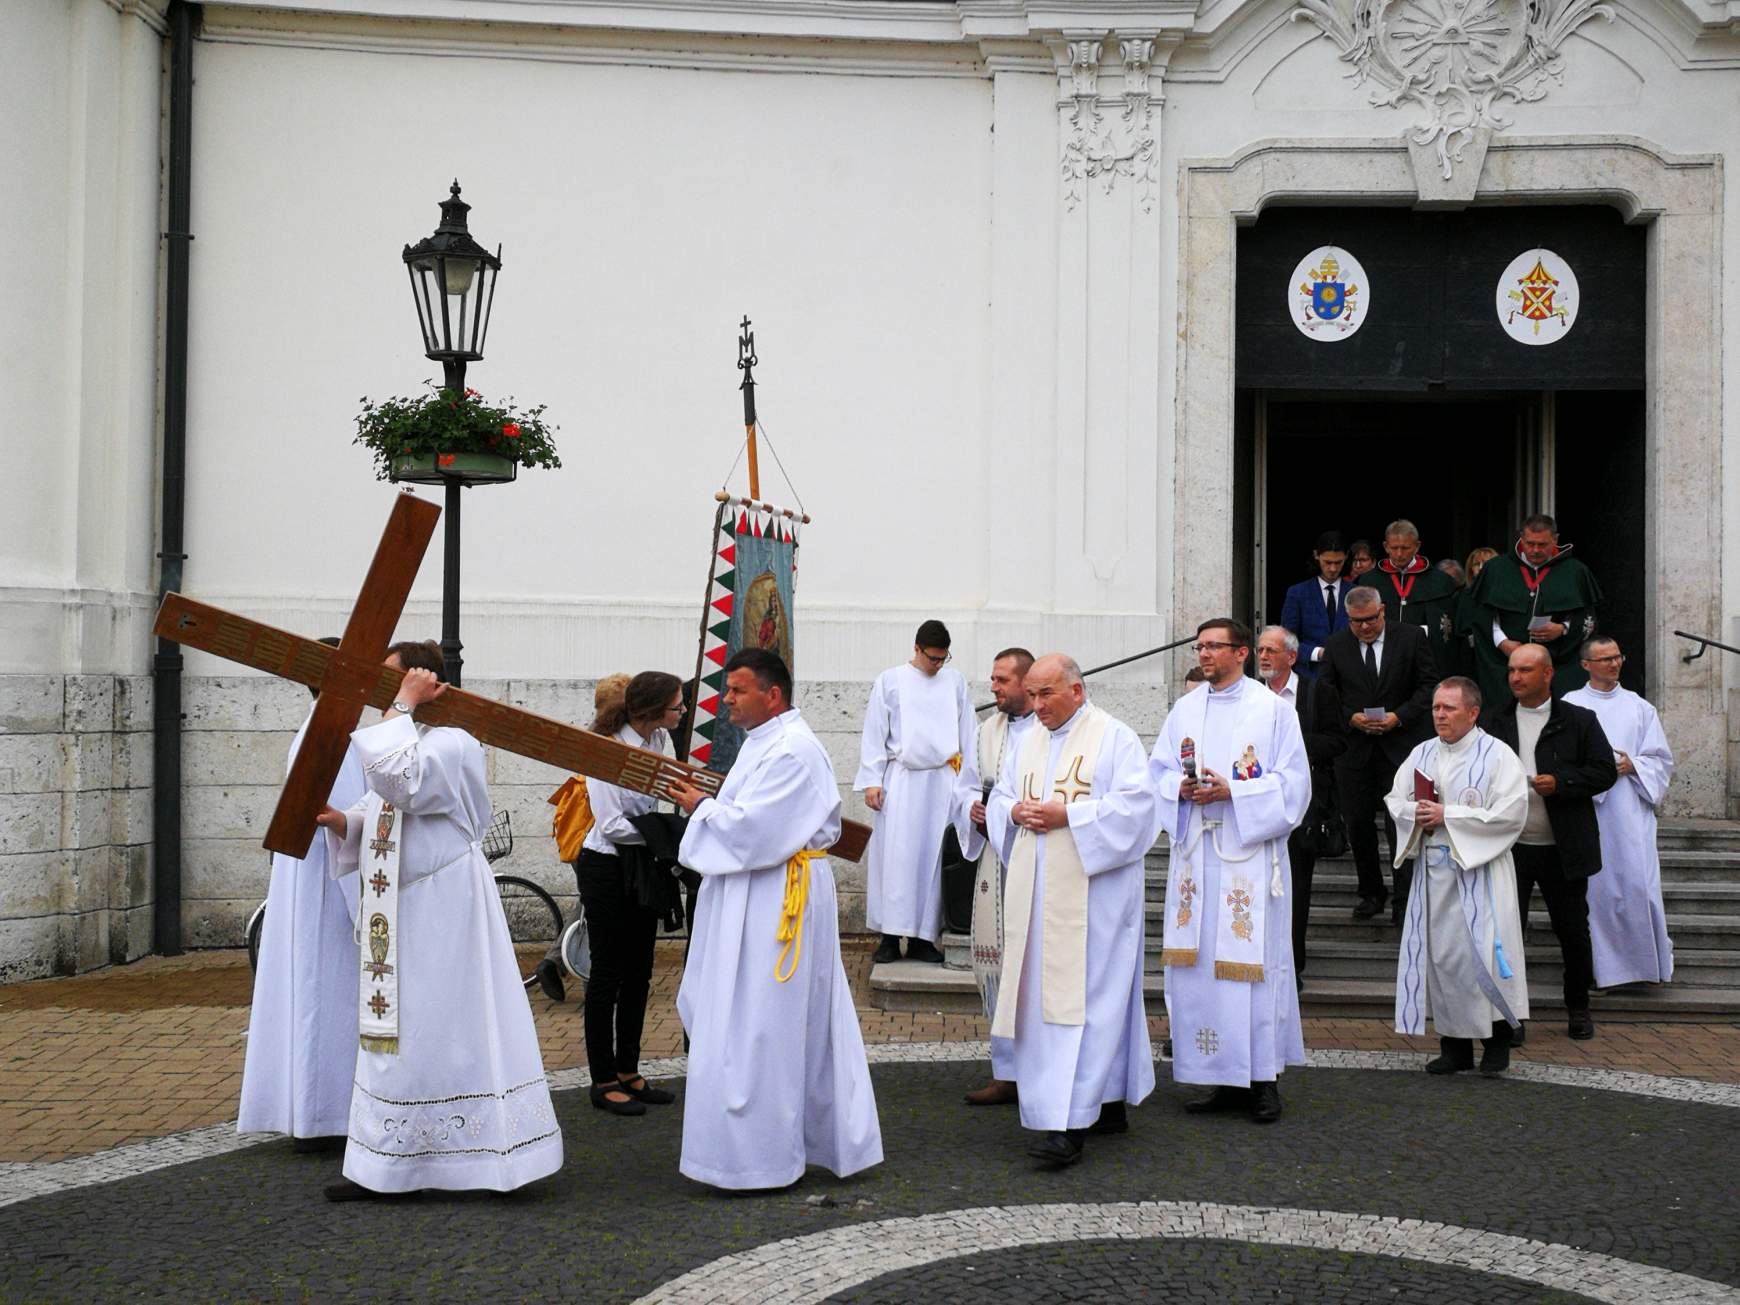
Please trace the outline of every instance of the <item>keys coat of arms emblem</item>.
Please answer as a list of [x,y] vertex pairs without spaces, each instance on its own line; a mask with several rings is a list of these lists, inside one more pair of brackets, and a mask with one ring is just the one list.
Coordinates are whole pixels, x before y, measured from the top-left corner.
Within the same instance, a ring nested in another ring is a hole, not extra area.
[[1550,249],[1535,249],[1524,252],[1512,260],[1499,279],[1494,300],[1500,325],[1510,338],[1527,346],[1551,345],[1564,337],[1574,324],[1581,298],[1577,278],[1567,262]]
[[1360,328],[1371,308],[1371,293],[1364,269],[1352,255],[1337,247],[1323,245],[1307,254],[1295,268],[1288,291],[1289,314],[1302,334],[1319,341],[1333,342],[1348,338]]

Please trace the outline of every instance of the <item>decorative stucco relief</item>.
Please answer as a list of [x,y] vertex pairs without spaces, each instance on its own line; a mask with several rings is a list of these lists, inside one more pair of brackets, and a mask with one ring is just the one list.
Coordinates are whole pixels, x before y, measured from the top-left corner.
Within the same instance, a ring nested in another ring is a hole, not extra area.
[[1434,146],[1444,179],[1449,179],[1466,146],[1479,129],[1502,130],[1513,122],[1502,104],[1539,101],[1564,80],[1563,42],[1577,28],[1596,17],[1614,19],[1613,6],[1600,0],[1302,0],[1291,16],[1311,22],[1339,46],[1355,84],[1375,83],[1370,102],[1379,106],[1415,106],[1426,120],[1407,134],[1416,145]]
[[1070,119],[1060,166],[1066,208],[1072,211],[1081,203],[1086,183],[1097,181],[1110,196],[1120,176],[1134,181],[1137,201],[1143,213],[1152,213],[1157,197],[1156,174],[1158,150],[1153,131],[1149,83],[1155,39],[1149,36],[1127,37],[1116,38],[1122,70],[1122,88],[1113,101],[1118,107],[1118,117],[1112,120],[1102,108],[1099,81],[1100,62],[1108,37],[1094,37],[1068,40],[1059,51],[1059,72],[1068,78]]

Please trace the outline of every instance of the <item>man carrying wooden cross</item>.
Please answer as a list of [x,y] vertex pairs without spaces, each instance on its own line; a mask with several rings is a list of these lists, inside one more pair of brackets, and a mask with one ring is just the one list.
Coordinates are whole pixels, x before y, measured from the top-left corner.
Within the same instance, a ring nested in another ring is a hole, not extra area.
[[415,720],[416,709],[444,694],[442,655],[435,644],[402,643],[392,646],[386,665],[405,674],[397,698],[379,722],[352,735],[370,792],[347,812],[326,807],[318,819],[328,834],[333,875],[360,870],[360,1042],[343,1171],[347,1182],[325,1190],[330,1201],[425,1189],[512,1190],[560,1169],[563,1151],[529,1005],[481,840],[492,816],[482,746],[463,729],[424,726]]

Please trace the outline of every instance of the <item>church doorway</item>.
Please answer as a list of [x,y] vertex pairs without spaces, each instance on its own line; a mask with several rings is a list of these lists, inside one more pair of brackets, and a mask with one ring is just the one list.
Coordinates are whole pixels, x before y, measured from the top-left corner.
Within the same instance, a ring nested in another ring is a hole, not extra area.
[[[1463,559],[1476,546],[1510,550],[1523,515],[1550,512],[1605,591],[1600,628],[1618,638],[1629,655],[1623,682],[1644,691],[1645,400],[1642,314],[1645,280],[1643,233],[1607,208],[1545,207],[1433,212],[1399,209],[1271,208],[1238,235],[1233,608],[1264,623],[1278,620],[1286,588],[1311,574],[1311,544],[1324,529],[1371,541],[1380,558],[1384,524],[1405,517],[1418,525],[1427,557]],[[1492,297],[1505,266],[1520,249],[1548,245],[1579,268],[1581,303],[1575,328],[1550,349],[1515,345],[1498,325]],[[1363,266],[1372,316],[1350,340],[1326,345],[1303,334],[1284,311],[1298,260],[1324,245],[1350,249]]]

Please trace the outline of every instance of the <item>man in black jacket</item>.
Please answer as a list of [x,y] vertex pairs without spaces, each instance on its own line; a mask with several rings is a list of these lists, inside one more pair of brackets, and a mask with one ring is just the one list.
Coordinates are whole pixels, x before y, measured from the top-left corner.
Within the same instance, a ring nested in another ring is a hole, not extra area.
[[1287,839],[1292,881],[1292,942],[1296,988],[1301,988],[1307,960],[1306,937],[1314,870],[1325,809],[1333,810],[1336,802],[1333,763],[1347,748],[1344,733],[1340,726],[1340,712],[1332,691],[1319,680],[1302,678],[1294,669],[1300,653],[1300,639],[1289,629],[1277,624],[1262,629],[1257,641],[1258,674],[1271,690],[1292,703],[1298,715],[1310,767],[1312,792],[1305,818]]
[[1594,797],[1615,785],[1618,776],[1612,748],[1595,714],[1551,694],[1554,667],[1551,655],[1541,644],[1522,644],[1509,654],[1508,679],[1513,700],[1489,711],[1482,728],[1516,752],[1530,783],[1528,823],[1513,850],[1518,884],[1518,901],[1525,933],[1533,888],[1538,883],[1562,952],[1564,968],[1563,989],[1572,1039],[1592,1038],[1595,1031],[1588,1004],[1593,976],[1587,902],[1587,878],[1601,870],[1601,851]]
[[[1334,633],[1325,643],[1319,678],[1340,705],[1340,723],[1347,749],[1335,762],[1338,791],[1358,876],[1359,899],[1354,917],[1367,920],[1382,911],[1387,895],[1377,858],[1376,813],[1382,812],[1393,865],[1396,851],[1396,830],[1383,801],[1398,768],[1414,746],[1432,733],[1430,710],[1432,693],[1440,677],[1425,633],[1417,625],[1386,625],[1383,604],[1377,590],[1362,586],[1351,591],[1346,600],[1349,628]],[[1392,922],[1400,925],[1411,877],[1411,867],[1396,868]]]

